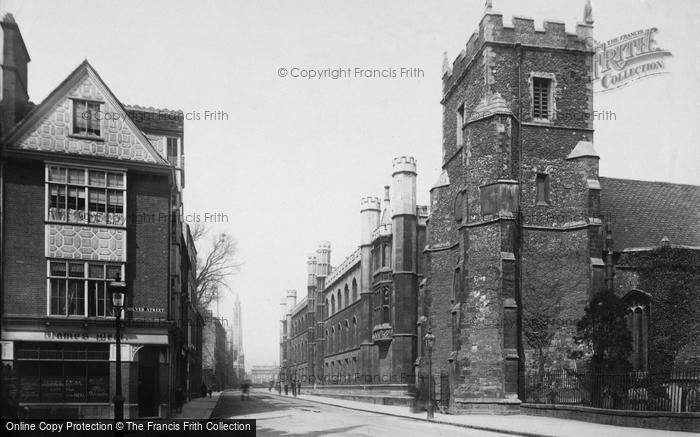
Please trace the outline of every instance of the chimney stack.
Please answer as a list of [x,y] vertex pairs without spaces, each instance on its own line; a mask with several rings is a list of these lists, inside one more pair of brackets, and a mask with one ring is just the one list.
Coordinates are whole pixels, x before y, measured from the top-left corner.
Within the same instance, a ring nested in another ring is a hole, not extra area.
[[30,58],[23,40],[20,30],[11,13],[6,13],[0,22],[1,31],[0,36],[0,64],[2,77],[0,91],[0,135],[4,135],[12,129],[26,114],[29,100],[27,78],[27,68]]

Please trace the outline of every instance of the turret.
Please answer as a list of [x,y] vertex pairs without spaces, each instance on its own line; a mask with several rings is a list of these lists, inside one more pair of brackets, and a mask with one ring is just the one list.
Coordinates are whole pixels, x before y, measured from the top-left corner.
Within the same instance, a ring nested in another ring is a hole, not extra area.
[[292,310],[296,305],[297,299],[297,291],[292,289],[291,290],[287,290],[286,297],[286,310],[288,315],[290,315]]
[[316,283],[316,276],[318,267],[317,264],[317,259],[315,255],[309,255],[307,262],[307,275],[308,279],[307,284],[308,286],[315,287]]
[[380,199],[376,197],[366,197],[361,199],[360,216],[361,214],[361,227],[360,246],[371,244],[372,240],[372,232],[379,226],[381,206]]
[[[417,260],[418,253],[417,246],[416,185],[417,172],[415,158],[403,156],[393,159],[393,186],[391,192],[391,198],[392,260],[388,264],[392,269],[393,284],[391,308],[394,315],[389,319],[393,330],[392,350],[402,353],[392,353],[392,374],[408,374],[412,372],[416,355],[416,344],[415,331],[417,320],[417,299],[418,293]],[[388,209],[385,213],[390,214]]]
[[403,156],[394,159],[393,164],[393,196],[391,204],[393,210],[392,217],[403,215],[416,215],[416,180],[417,176],[416,163],[415,158]]
[[325,241],[320,243],[316,253],[317,269],[316,275],[320,277],[326,277],[330,274],[331,246],[330,242]]

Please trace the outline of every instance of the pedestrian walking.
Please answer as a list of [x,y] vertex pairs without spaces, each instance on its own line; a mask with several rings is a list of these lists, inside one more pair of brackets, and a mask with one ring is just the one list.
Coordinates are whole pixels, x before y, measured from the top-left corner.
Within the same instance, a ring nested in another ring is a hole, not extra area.
[[201,397],[206,397],[207,395],[208,389],[206,383],[203,382],[201,386]]
[[285,382],[284,387],[284,391],[285,395],[289,395],[288,394],[289,387],[287,382]]
[[301,381],[298,381],[297,384],[297,394],[300,395],[301,393]]

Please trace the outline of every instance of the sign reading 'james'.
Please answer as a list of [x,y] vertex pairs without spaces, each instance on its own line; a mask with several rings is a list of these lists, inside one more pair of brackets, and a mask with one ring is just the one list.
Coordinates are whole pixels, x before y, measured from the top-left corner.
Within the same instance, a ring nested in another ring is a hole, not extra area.
[[653,75],[666,73],[665,56],[672,56],[670,52],[658,47],[654,37],[658,29],[653,27],[625,34],[602,43],[597,44],[594,59],[594,82],[598,87],[597,91],[607,91],[627,85],[633,81]]

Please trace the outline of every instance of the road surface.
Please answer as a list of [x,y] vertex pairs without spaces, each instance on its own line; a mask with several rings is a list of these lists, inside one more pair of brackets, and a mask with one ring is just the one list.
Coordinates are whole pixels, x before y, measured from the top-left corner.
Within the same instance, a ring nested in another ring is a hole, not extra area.
[[289,396],[279,396],[275,393],[269,393],[265,390],[253,390],[249,400],[241,401],[239,390],[223,392],[221,398],[211,417],[218,418],[257,419],[257,436],[324,436],[328,435],[349,436],[398,436],[402,437],[451,436],[495,437],[506,435],[496,433],[433,423],[342,408],[299,399]]

